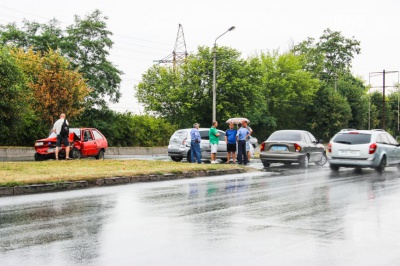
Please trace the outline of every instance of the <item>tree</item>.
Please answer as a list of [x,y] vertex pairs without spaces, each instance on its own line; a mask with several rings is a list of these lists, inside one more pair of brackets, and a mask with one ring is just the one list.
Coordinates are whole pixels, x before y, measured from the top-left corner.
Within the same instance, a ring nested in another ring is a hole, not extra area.
[[319,75],[321,79],[326,79],[328,83],[333,83],[336,78],[342,74],[350,73],[353,58],[355,54],[360,54],[361,49],[360,46],[360,42],[353,38],[345,38],[339,31],[333,31],[328,28],[324,32],[317,43],[313,38],[309,38],[294,47],[293,52],[297,54],[302,55],[306,64],[306,69],[313,71],[315,75]]
[[103,97],[108,96],[111,103],[116,103],[121,96],[119,89],[121,81],[120,75],[124,73],[118,69],[106,58],[109,54],[108,50],[112,48],[113,43],[109,36],[113,34],[107,29],[106,20],[109,19],[101,14],[100,10],[96,10],[82,19],[78,16],[75,16],[75,24],[67,27],[65,41],[61,48],[64,54],[68,55],[71,61],[72,67],[79,70],[87,81],[88,86],[92,89],[87,100],[90,107],[94,105],[104,108],[108,105]]
[[80,73],[71,69],[68,61],[60,54],[51,50],[47,53],[34,52],[31,48],[26,52],[20,48],[12,53],[28,78],[27,86],[32,90],[34,99],[32,106],[38,116],[44,121],[53,125],[54,119],[61,113],[65,113],[72,118],[77,115],[82,111],[84,104],[84,100],[89,92],[85,81]]
[[9,51],[6,47],[0,46],[0,134],[1,136],[0,145],[10,145],[18,143],[19,139],[19,132],[23,125],[23,118],[25,113],[29,112],[29,108],[27,99],[29,99],[29,93],[24,85],[25,77],[21,69],[18,65],[15,59],[11,56]]
[[319,81],[312,77],[311,73],[303,70],[303,65],[300,57],[290,53],[280,54],[276,51],[271,53],[262,53],[260,57],[262,66],[263,80],[263,88],[264,98],[268,103],[269,114],[276,119],[276,128],[270,128],[270,133],[275,129],[306,129],[308,118],[305,112],[307,106],[312,104],[316,92],[319,86]]
[[349,104],[351,109],[351,118],[348,123],[348,128],[365,129],[368,127],[368,100],[367,89],[361,80],[351,75],[344,75],[337,81],[337,90],[341,95],[345,97]]
[[91,90],[86,100],[88,108],[95,106],[103,108],[107,107],[106,97],[108,97],[110,102],[118,102],[121,95],[119,88],[121,81],[120,75],[124,73],[117,69],[107,58],[114,42],[109,38],[112,33],[107,29],[106,21],[107,17],[103,16],[99,10],[96,10],[82,19],[75,15],[75,22],[64,30],[60,28],[59,23],[56,19],[52,19],[46,24],[42,24],[25,20],[21,29],[14,23],[8,24],[4,26],[0,26],[0,42],[9,46],[21,48],[27,51],[30,49],[35,52],[45,53],[51,50],[57,51],[62,55],[67,57],[71,62],[70,68],[78,70],[84,77]]
[[314,100],[314,104],[309,106],[307,113],[310,119],[309,124],[310,131],[318,138],[320,138],[328,142],[334,134],[344,128],[348,128],[348,122],[351,118],[350,106],[347,101],[346,98],[341,95],[330,86],[326,84],[323,84],[318,91]]
[[[211,124],[212,100],[213,54],[209,47],[199,47],[197,54],[190,55],[185,64],[175,70],[171,68],[155,65],[142,76],[142,82],[135,88],[140,102],[144,104],[146,112],[165,118],[170,122],[186,128],[196,122],[207,126]],[[254,123],[268,123],[268,113],[261,89],[261,76],[260,69],[252,66],[258,63],[254,60],[244,60],[240,58],[240,53],[233,49],[225,47],[217,47],[217,59],[217,120],[224,120],[234,116],[244,116],[250,119]]]

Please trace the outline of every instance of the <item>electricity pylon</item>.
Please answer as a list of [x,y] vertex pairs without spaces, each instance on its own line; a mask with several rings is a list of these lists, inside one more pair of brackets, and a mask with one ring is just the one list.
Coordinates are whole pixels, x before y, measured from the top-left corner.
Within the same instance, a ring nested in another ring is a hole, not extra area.
[[175,44],[174,49],[172,53],[166,57],[160,60],[156,60],[153,62],[164,63],[172,63],[174,69],[185,62],[188,54],[186,48],[186,44],[182,25],[180,23],[179,26]]

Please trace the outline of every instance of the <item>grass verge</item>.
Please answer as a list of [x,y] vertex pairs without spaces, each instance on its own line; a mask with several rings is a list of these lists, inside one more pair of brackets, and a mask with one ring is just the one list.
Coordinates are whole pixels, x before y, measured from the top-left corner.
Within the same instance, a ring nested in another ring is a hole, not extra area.
[[52,161],[34,162],[0,162],[0,186],[9,186],[49,183],[69,181],[90,180],[111,177],[123,177],[139,175],[174,173],[181,173],[186,171],[207,170],[228,169],[237,168],[237,165],[223,164],[198,164],[157,161],[137,160],[88,160]]

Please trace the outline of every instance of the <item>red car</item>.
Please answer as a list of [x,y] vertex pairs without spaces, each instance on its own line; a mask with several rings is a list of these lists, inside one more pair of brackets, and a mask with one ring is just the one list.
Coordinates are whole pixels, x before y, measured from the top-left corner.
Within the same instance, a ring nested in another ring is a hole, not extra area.
[[[108,143],[104,135],[98,130],[94,128],[70,128],[69,131],[70,154],[69,157],[75,159],[79,159],[83,157],[94,157],[97,159],[104,159],[105,152],[108,147]],[[35,144],[35,151],[36,151],[34,155],[35,161],[40,161],[52,158],[55,159],[56,139],[56,135],[53,131],[48,138],[37,140]],[[63,144],[59,152],[59,158],[65,158],[65,147]]]

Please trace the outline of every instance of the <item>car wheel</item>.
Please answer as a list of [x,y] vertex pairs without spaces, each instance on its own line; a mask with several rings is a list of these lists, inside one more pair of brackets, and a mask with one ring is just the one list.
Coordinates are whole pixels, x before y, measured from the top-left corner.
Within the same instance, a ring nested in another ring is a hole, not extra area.
[[330,168],[331,170],[336,172],[340,170],[338,169],[341,167],[334,165],[330,165]]
[[318,166],[322,166],[325,165],[327,161],[327,157],[326,154],[323,154],[321,160],[317,162],[314,163]]
[[307,156],[303,156],[300,161],[299,163],[301,168],[308,168],[309,162],[308,156],[306,155]]
[[178,162],[182,161],[183,157],[171,156],[171,159],[176,162]]
[[375,170],[379,173],[383,173],[385,169],[386,165],[386,158],[387,157],[383,156],[378,167],[375,168]]
[[191,163],[192,162],[191,157],[191,150],[189,150],[187,154],[187,162]]
[[75,159],[81,159],[82,156],[80,151],[78,149],[74,148],[73,148],[70,153],[70,158]]
[[95,158],[99,160],[99,159],[103,160],[104,158],[105,153],[103,149],[101,150],[100,150],[98,154]]
[[268,161],[264,161],[262,162],[264,167],[270,167],[270,163]]
[[45,160],[45,156],[40,154],[36,152],[34,155],[34,160],[37,161],[41,161]]

